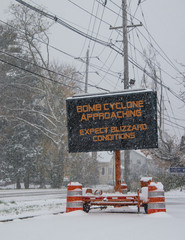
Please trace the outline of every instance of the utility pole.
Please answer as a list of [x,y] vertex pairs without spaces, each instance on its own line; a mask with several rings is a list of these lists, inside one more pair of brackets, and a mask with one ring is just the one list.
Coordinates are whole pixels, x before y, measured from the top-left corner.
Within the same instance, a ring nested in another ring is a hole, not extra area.
[[[89,49],[88,47],[86,54],[86,68],[85,83],[85,87],[84,92],[87,93],[88,91],[88,81],[89,67]],[[92,152],[92,161],[95,162],[97,161],[97,152]]]
[[124,89],[128,89],[129,87],[129,78],[128,61],[128,46],[127,29],[127,9],[126,11],[127,5],[126,0],[122,0],[122,16],[123,32],[123,46],[124,62]]
[[84,89],[85,93],[87,93],[88,85],[88,73],[89,69],[88,71],[89,67],[89,49],[88,47],[86,54],[86,70],[85,83],[85,91]]
[[[129,76],[128,57],[128,47],[127,28],[127,2],[126,0],[122,0],[122,26],[120,27],[114,27],[116,28],[111,27],[110,29],[113,29],[122,28],[123,32],[123,51],[124,57],[123,61],[124,73],[124,89],[128,89],[129,87]],[[116,151],[115,152],[115,191],[121,191],[121,157],[120,150]],[[129,150],[125,150],[124,153],[124,178],[125,182],[129,185],[129,176],[130,156],[130,152]],[[131,26],[132,27],[135,25]]]
[[[123,44],[124,62],[124,89],[128,89],[129,87],[129,74],[128,57],[128,46],[127,29],[127,0],[122,0],[122,17],[123,23],[122,21],[123,27]],[[130,172],[130,152],[129,150],[125,150],[124,153],[124,179],[128,186],[129,189],[130,185],[129,178]]]

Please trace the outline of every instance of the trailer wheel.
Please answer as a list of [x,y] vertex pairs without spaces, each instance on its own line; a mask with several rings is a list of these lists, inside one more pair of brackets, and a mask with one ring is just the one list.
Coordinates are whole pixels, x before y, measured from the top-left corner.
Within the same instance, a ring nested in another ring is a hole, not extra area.
[[88,213],[90,209],[90,205],[88,203],[84,203],[83,206],[83,211],[87,213]]
[[148,204],[144,204],[144,209],[146,214],[148,214]]

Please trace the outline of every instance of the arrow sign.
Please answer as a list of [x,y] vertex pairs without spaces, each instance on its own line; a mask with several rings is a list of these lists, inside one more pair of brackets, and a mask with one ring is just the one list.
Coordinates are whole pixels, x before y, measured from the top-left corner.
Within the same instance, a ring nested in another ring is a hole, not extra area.
[[170,173],[185,173],[185,167],[171,167],[170,169]]

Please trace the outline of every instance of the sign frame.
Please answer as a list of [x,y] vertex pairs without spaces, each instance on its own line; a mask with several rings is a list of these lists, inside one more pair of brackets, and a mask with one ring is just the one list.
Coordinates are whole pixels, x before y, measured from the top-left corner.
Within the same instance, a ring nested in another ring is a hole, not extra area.
[[129,90],[115,93],[88,95],[83,95],[71,97],[66,100],[68,139],[68,144],[69,152],[82,152],[126,150],[137,149],[156,148],[158,147],[157,124],[157,94],[153,90],[143,89],[141,90]]

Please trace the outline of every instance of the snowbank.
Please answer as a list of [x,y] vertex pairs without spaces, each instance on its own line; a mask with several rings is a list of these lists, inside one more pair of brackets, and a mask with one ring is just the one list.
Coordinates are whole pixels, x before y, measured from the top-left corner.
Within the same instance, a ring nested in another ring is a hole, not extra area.
[[[35,206],[29,213],[29,215],[33,214],[43,214],[45,215],[25,220],[15,220],[11,222],[0,222],[0,233],[1,239],[6,240],[50,240],[52,239],[57,240],[61,239],[74,240],[99,240],[103,239],[110,240],[122,240],[120,239],[129,240],[165,240],[184,239],[185,206],[185,192],[175,191],[167,193],[166,205],[167,209],[167,213],[156,213],[148,215],[143,212],[137,215],[137,211],[134,207],[120,208],[110,208],[102,211],[97,209],[93,210],[88,213],[82,211],[53,215],[52,212],[54,210],[55,202],[57,206],[58,201],[64,201],[64,199],[53,201],[52,209],[49,209],[49,201],[40,201],[40,210]],[[18,205],[18,209],[21,205],[28,207],[28,202],[26,201],[21,203],[17,202],[13,205]],[[62,206],[58,205],[60,210],[65,210],[65,203],[63,202]],[[7,203],[2,206],[2,202],[0,205],[2,209]],[[28,215],[26,211],[22,215]],[[6,217],[11,217],[11,215],[7,215]]]
[[49,240],[53,239],[58,240],[64,239],[71,240],[95,240],[95,239],[99,240],[103,239],[110,240],[119,240],[123,239],[128,240],[165,240],[184,239],[184,235],[183,231],[184,227],[184,223],[181,219],[168,217],[168,215],[163,214],[154,214],[150,216],[143,214],[138,215],[138,214],[117,213],[105,212],[96,210],[87,214],[80,211],[73,213],[64,214],[52,216],[46,216],[25,220],[19,220],[7,223],[0,223],[1,238],[5,240],[45,240]]
[[163,184],[160,182],[152,182],[151,181],[150,186],[155,186],[156,187],[158,191],[163,191],[164,189]]

